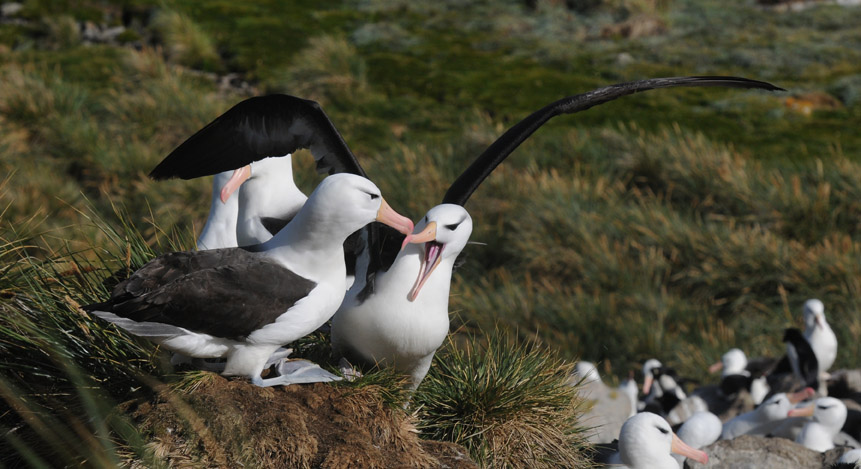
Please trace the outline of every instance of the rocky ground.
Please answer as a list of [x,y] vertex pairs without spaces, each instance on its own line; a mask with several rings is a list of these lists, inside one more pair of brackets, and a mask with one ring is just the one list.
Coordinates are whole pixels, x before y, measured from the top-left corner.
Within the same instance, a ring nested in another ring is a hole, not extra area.
[[769,438],[746,435],[730,440],[721,440],[703,449],[709,456],[709,463],[704,465],[687,460],[685,467],[693,469],[698,468],[755,469],[812,468],[831,468],[841,455],[851,449],[846,447],[833,449],[823,453],[809,449],[791,440],[780,438]]

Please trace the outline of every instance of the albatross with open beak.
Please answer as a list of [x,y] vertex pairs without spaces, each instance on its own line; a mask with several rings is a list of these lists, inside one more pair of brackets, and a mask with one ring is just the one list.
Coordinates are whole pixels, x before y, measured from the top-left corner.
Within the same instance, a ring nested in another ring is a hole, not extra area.
[[[412,377],[412,387],[416,387],[426,373],[434,351],[441,345],[448,330],[448,296],[452,261],[470,235],[472,222],[463,206],[477,187],[505,158],[547,121],[556,116],[578,112],[623,96],[652,89],[688,86],[712,86],[780,90],[769,83],[734,77],[674,77],[651,79],[613,85],[553,102],[528,116],[507,131],[484,151],[451,185],[439,206],[431,209],[421,225],[423,230],[436,221],[436,227],[418,238],[425,245],[406,249],[395,257],[400,240],[381,229],[364,231],[356,259],[356,281],[333,322],[333,342],[335,347],[374,363],[384,363],[396,366]],[[286,95],[274,95],[244,100],[189,138],[152,171],[151,176],[157,179],[176,177],[187,179],[236,168],[263,158],[292,152],[299,148],[309,148],[317,161],[318,171],[364,173],[335,127],[317,103]],[[403,316],[392,322],[401,326],[378,329],[372,326],[399,314]],[[381,306],[373,310],[362,305],[370,301]],[[375,320],[366,319],[370,315],[379,315]],[[385,274],[397,270],[401,275]],[[407,310],[394,306],[406,304]],[[377,347],[378,343],[390,345]]]
[[452,271],[456,257],[465,246],[472,231],[472,219],[462,206],[451,204],[442,204],[431,209],[419,223],[409,245],[399,253],[391,267],[377,275],[373,295],[363,296],[363,290],[352,287],[332,321],[332,342],[334,350],[352,359],[393,367],[410,378],[410,389],[415,389],[428,372],[435,352],[443,342],[449,330],[448,303]]

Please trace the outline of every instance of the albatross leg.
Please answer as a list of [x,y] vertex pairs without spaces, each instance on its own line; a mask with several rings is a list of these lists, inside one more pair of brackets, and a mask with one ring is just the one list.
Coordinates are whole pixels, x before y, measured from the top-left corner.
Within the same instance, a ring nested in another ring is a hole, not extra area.
[[274,352],[267,360],[264,366],[264,370],[273,366],[280,366],[282,362],[288,358],[293,351],[293,348],[285,348],[281,347]]

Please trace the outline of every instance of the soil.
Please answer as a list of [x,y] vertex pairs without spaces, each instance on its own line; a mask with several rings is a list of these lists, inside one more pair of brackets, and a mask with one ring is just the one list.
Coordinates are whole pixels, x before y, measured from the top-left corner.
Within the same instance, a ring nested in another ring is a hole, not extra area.
[[463,447],[452,443],[421,440],[409,416],[402,410],[382,403],[374,386],[358,389],[321,383],[268,388],[260,388],[240,379],[230,380],[214,374],[191,392],[183,393],[164,388],[150,401],[125,403],[121,408],[149,438],[149,448],[173,467],[348,468],[421,468],[444,467],[456,469],[477,467]]

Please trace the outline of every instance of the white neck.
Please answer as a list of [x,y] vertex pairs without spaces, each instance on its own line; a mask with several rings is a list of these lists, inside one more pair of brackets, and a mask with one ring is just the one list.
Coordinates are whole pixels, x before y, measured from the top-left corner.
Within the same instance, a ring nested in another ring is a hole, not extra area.
[[266,255],[278,261],[299,275],[314,280],[324,273],[331,274],[334,270],[340,272],[340,276],[345,282],[346,276],[346,267],[344,261],[343,244],[349,234],[342,223],[316,215],[312,207],[308,209],[300,211],[288,225],[262,246]]
[[224,172],[215,175],[213,179],[211,204],[209,214],[206,222],[197,241],[197,248],[201,250],[208,249],[215,249],[227,247],[234,247],[238,245],[237,240],[236,226],[239,209],[238,196],[234,194],[223,204],[220,199],[221,188],[229,179],[232,172]]
[[[376,284],[376,291],[381,294],[385,294],[406,299],[407,295],[417,279],[424,250],[424,244],[409,244],[399,253],[390,269],[379,277]],[[452,258],[443,258],[427,280],[413,303],[418,306],[418,310],[443,310],[447,312],[453,262]]]

